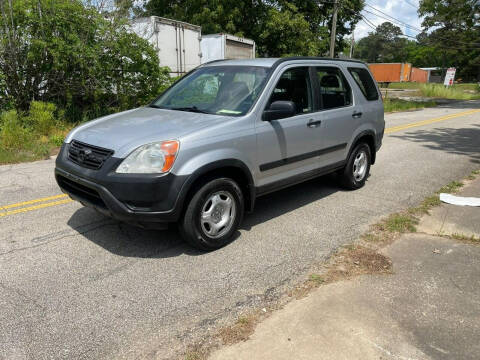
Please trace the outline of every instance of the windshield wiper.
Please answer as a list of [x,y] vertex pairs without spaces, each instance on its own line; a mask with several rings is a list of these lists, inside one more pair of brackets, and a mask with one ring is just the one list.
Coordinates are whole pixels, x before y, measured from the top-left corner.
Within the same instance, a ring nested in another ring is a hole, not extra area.
[[170,108],[171,110],[184,111],[200,113],[209,114],[209,112],[205,111],[200,109],[195,106],[190,106],[192,107],[184,107]]
[[160,109],[164,109],[166,108],[153,104],[149,104],[148,107]]

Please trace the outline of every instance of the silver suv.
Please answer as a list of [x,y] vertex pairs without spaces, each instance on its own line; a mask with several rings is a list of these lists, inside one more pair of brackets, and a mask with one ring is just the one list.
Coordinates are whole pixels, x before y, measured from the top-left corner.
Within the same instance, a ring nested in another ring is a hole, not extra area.
[[113,218],[147,228],[165,228],[168,223],[177,222],[184,239],[194,246],[206,250],[216,249],[228,243],[239,228],[245,211],[251,212],[258,196],[332,172],[337,172],[341,184],[348,189],[357,189],[364,185],[384,135],[384,111],[380,92],[366,65],[359,61],[300,57],[290,58],[216,61],[200,66],[179,80],[148,106],[111,115],[86,123],[74,129],[67,137],[56,162],[55,177],[61,189],[79,202]]

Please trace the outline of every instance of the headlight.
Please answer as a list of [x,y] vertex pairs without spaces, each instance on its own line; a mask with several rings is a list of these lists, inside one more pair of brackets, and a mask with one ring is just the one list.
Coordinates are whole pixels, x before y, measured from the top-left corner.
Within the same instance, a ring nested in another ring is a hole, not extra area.
[[166,173],[172,168],[179,148],[179,141],[164,141],[143,145],[135,150],[123,160],[116,170],[117,173],[140,173],[144,174],[149,173]]

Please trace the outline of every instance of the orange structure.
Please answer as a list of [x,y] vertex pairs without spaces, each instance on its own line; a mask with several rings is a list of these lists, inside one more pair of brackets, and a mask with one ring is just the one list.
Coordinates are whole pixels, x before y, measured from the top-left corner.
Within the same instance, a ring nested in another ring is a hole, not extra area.
[[428,81],[428,71],[423,70],[418,68],[413,67],[412,70],[410,78],[410,81],[420,83],[427,83]]
[[377,63],[368,65],[376,81],[380,83],[402,82],[406,82],[410,81],[411,64],[405,63]]
[[375,79],[379,83],[404,82],[417,82],[426,83],[428,79],[428,72],[417,68],[412,67],[411,63],[375,63],[368,65]]

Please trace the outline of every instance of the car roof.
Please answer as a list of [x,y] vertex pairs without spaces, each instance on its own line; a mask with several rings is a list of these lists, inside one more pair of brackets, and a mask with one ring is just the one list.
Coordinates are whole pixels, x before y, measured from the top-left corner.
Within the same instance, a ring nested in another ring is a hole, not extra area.
[[215,60],[206,63],[202,65],[202,67],[207,66],[256,66],[263,67],[272,68],[276,67],[282,63],[290,61],[298,62],[303,60],[311,62],[312,60],[316,61],[320,61],[323,63],[331,63],[344,62],[356,64],[361,64],[365,65],[367,64],[359,60],[351,59],[344,59],[317,57],[286,57],[282,58],[259,58],[251,59],[219,60]]

